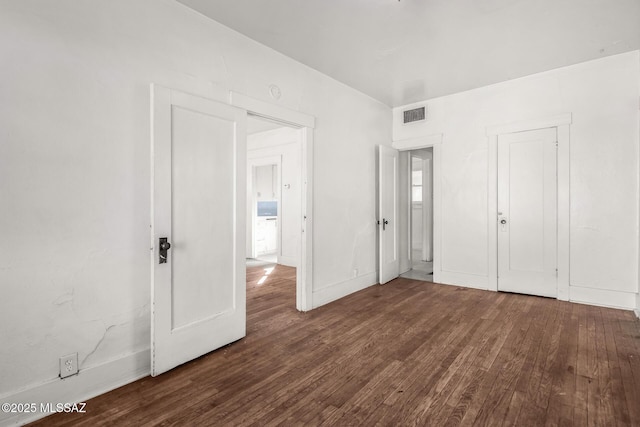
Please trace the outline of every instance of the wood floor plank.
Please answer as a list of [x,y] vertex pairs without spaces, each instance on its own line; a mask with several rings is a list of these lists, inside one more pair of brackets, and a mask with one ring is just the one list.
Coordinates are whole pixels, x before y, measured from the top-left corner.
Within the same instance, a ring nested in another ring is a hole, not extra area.
[[571,425],[573,421],[573,407],[575,392],[575,377],[574,370],[577,347],[577,317],[573,314],[571,304],[559,304],[562,315],[558,333],[559,340],[555,354],[549,359],[545,373],[547,378],[545,382],[550,385],[547,403],[547,409],[545,425]]
[[[636,322],[633,318],[629,319],[628,313],[614,312],[618,318],[618,322],[612,324],[613,328],[613,337],[615,342],[618,361],[624,390],[624,394],[627,405],[631,425],[640,425],[640,393],[640,376],[634,373],[632,367],[633,359],[638,357],[633,344],[640,342],[640,323]],[[631,329],[624,328],[620,325],[632,325]],[[638,325],[638,329],[634,328],[634,324]]]
[[87,414],[55,414],[37,422],[36,426],[91,426],[131,425],[140,426],[228,425],[241,426],[333,426],[352,425],[375,426],[426,425],[433,426],[640,425],[640,321],[630,312],[569,303],[546,298],[493,292],[401,279],[366,289],[304,314],[295,310],[295,269],[278,265],[271,271],[264,266],[247,269],[247,337],[158,376],[143,379],[87,401]]
[[462,392],[459,399],[456,401],[456,405],[445,422],[445,426],[454,426],[461,425],[466,418],[467,424],[470,425],[475,421],[475,417],[466,417],[467,412],[471,406],[471,403],[478,397],[481,386],[487,378],[487,373],[484,369],[475,367],[470,373],[470,381],[466,386]]
[[556,352],[559,344],[558,329],[561,312],[557,301],[538,299],[537,304],[549,304],[551,309],[545,319],[537,350],[533,350],[535,356],[530,365],[526,365],[527,375],[520,375],[516,384],[516,389],[521,390],[526,395],[516,422],[520,425],[532,425],[539,424],[545,419],[548,403],[550,388],[548,384],[548,376],[545,370],[549,365],[550,360]]
[[526,354],[530,351],[530,342],[526,339],[532,323],[526,314],[530,312],[531,307],[534,302],[534,298],[518,296],[518,302],[519,312],[525,314],[513,320],[514,327],[510,332],[498,355],[491,366],[489,372],[495,371],[497,375],[496,379],[488,393],[488,397],[476,416],[475,424],[482,425],[498,425],[503,424],[511,405],[517,379],[526,358]]
[[505,416],[505,425],[516,425],[521,410],[526,401],[531,401],[526,399],[536,360],[537,360],[548,320],[552,311],[553,306],[549,304],[543,299],[535,299],[529,316],[530,322],[530,326],[527,332],[521,351],[523,360],[520,369],[515,380],[514,391]]
[[578,344],[576,362],[576,382],[574,400],[574,422],[578,425],[587,425],[588,419],[587,415],[588,399],[588,385],[591,378],[588,371],[587,354],[588,343],[587,336],[587,317],[588,307],[584,305],[576,304],[573,309],[578,321]]
[[618,426],[630,426],[630,418],[623,382],[622,376],[614,334],[614,326],[618,323],[617,318],[609,318],[605,309],[601,309],[601,316],[603,324],[603,333],[605,341],[605,347],[606,355],[609,371],[611,387],[611,397],[610,401],[613,408],[613,417]]

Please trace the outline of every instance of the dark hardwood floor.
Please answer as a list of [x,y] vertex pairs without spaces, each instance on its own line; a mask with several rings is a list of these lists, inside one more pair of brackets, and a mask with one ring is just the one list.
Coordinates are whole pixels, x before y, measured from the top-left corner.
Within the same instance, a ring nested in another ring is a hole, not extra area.
[[34,425],[52,426],[79,425],[215,425],[316,425],[339,426],[353,425],[426,426],[465,425],[496,426],[575,425],[640,426],[640,323],[631,312],[575,304],[544,298],[475,290],[402,279],[367,289],[307,313],[295,311],[295,269],[277,266],[261,285],[256,284],[265,272],[262,266],[248,269],[248,337],[155,378],[148,377],[88,401],[86,414],[55,414]]

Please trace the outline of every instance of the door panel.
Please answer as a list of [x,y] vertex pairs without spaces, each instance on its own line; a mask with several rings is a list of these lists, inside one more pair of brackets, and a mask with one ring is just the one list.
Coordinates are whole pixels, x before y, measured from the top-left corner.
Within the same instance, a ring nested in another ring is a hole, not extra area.
[[233,227],[233,192],[218,189],[233,189],[233,166],[234,144],[211,144],[210,135],[217,135],[223,141],[233,141],[233,127],[227,120],[173,106],[172,117],[173,138],[172,143],[172,246],[172,320],[174,329],[233,309],[233,250]]
[[557,166],[556,128],[501,135],[498,141],[498,290],[553,297],[557,295],[556,271],[557,265]]
[[379,203],[379,261],[380,285],[385,283],[399,276],[398,221],[398,151],[389,147],[383,146],[379,146],[379,173],[378,177]]
[[[153,134],[152,141],[153,197],[152,233],[153,237],[152,278],[152,375],[156,375],[208,352],[241,338],[245,335],[245,207],[246,176],[245,167],[245,129],[246,112],[227,105],[156,86],[153,90]],[[171,246],[167,253],[167,263],[160,263],[158,240],[166,236]]]

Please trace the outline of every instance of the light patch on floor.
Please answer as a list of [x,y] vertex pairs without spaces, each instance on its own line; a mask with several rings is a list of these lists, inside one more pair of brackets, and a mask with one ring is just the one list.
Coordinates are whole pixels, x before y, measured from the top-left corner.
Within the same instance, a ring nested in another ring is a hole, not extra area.
[[274,267],[269,267],[264,269],[265,272],[263,276],[259,279],[257,283],[258,285],[262,285],[266,280],[269,275],[273,271]]

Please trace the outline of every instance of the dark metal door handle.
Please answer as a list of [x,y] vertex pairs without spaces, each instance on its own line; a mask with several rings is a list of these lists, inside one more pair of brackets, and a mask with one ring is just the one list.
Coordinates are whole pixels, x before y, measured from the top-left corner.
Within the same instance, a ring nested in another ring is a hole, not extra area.
[[163,238],[159,238],[159,264],[167,263],[167,251],[171,248],[171,244],[168,242],[168,238],[164,237]]
[[383,232],[386,228],[386,226],[389,222],[385,219],[383,217]]
[[502,225],[503,223],[503,225],[507,223],[506,219],[502,219],[500,222]]

